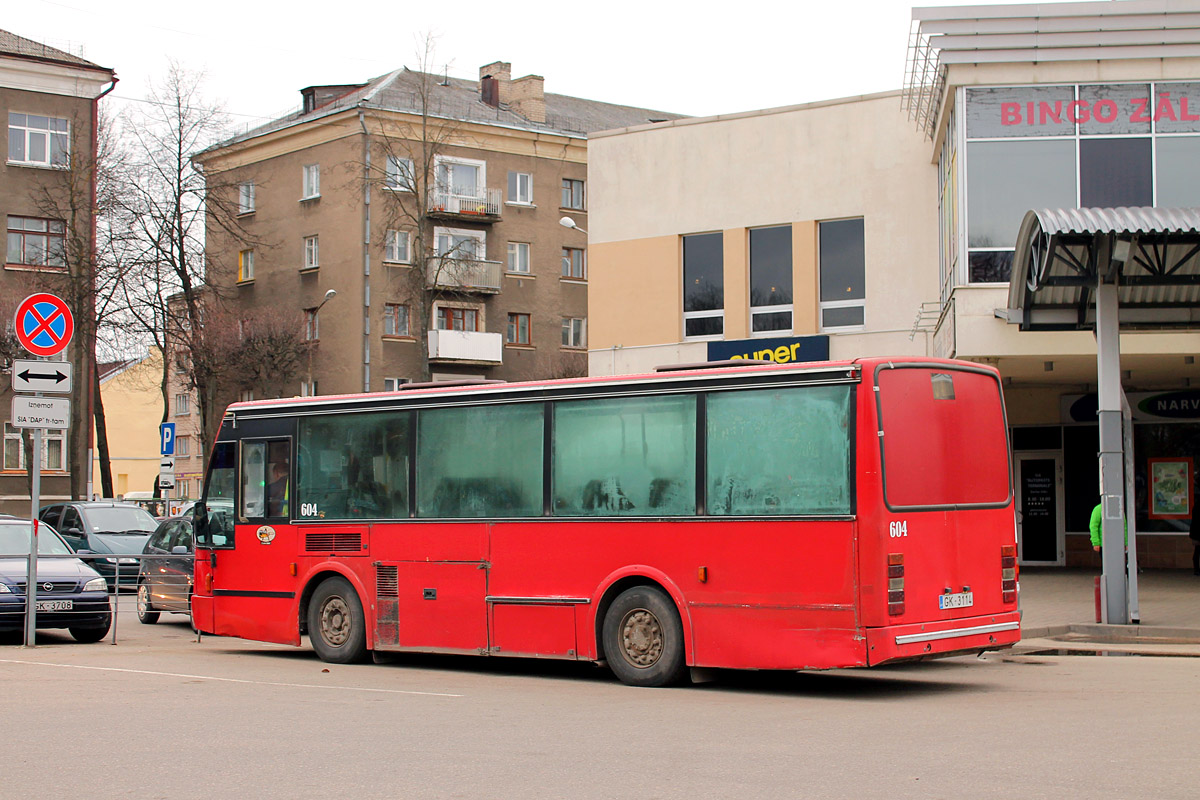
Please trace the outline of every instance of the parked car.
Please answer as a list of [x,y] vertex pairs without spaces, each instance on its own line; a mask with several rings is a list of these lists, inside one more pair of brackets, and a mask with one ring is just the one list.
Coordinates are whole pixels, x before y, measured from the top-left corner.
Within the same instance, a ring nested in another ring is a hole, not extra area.
[[137,584],[140,559],[133,557],[140,554],[147,540],[157,527],[157,521],[139,505],[115,501],[81,501],[45,506],[39,513],[39,519],[59,531],[75,552],[83,555],[100,554],[112,557],[87,559],[98,572],[105,577],[111,590],[115,588],[119,568],[120,587],[134,588]]
[[137,613],[140,623],[155,624],[163,611],[190,614],[194,557],[192,516],[188,515],[164,520],[147,541],[143,551],[145,555],[163,556],[163,558],[143,559],[137,585]]
[[[111,617],[107,582],[99,573],[76,558],[41,558],[37,559],[37,607],[36,624],[38,629],[66,628],[78,642],[95,642],[103,639],[110,629]],[[0,556],[16,556],[0,559],[0,633],[24,630],[30,542],[30,521],[3,517],[0,521]],[[69,555],[73,551],[50,526],[40,524],[38,532],[38,555]]]

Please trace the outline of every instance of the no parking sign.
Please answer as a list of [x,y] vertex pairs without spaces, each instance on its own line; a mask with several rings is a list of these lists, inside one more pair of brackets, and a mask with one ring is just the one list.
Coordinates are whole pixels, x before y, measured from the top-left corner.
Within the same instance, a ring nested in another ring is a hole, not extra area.
[[18,307],[15,316],[15,330],[19,343],[33,355],[45,357],[56,355],[66,347],[72,337],[74,328],[73,317],[70,310],[62,299],[52,294],[40,293],[26,297]]

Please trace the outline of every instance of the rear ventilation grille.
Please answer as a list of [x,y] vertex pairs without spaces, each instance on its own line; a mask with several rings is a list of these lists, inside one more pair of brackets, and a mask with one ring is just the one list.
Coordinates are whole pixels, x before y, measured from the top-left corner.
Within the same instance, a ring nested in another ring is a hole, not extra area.
[[382,598],[398,598],[399,593],[398,584],[398,572],[396,566],[384,566],[382,565],[377,568],[376,580],[377,588],[377,597]]
[[362,551],[362,539],[360,533],[353,532],[326,533],[307,533],[305,537],[305,551],[312,552],[357,551]]
[[399,593],[397,567],[393,565],[376,565],[376,645],[399,645],[398,616],[398,597]]

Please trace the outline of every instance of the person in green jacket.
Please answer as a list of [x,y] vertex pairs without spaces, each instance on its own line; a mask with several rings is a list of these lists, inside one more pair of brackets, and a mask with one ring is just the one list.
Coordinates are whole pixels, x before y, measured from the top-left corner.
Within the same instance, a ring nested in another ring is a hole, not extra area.
[[[1092,512],[1089,525],[1091,542],[1095,551],[1100,552],[1102,545],[1102,504],[1097,504]],[[1125,525],[1125,546],[1128,547],[1128,525],[1126,520]]]

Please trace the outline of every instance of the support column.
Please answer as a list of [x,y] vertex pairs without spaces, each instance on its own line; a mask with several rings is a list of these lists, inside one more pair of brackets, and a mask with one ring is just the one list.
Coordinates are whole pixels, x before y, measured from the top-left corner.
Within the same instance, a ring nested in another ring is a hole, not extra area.
[[1125,531],[1124,522],[1126,507],[1123,471],[1120,354],[1117,286],[1112,283],[1099,283],[1096,292],[1096,323],[1098,394],[1100,500],[1102,508],[1103,582],[1106,594],[1103,621],[1110,624],[1128,624],[1125,566]]

